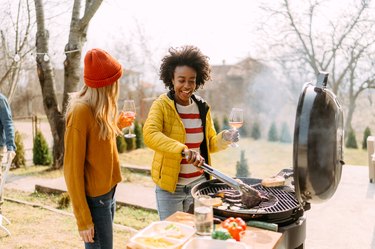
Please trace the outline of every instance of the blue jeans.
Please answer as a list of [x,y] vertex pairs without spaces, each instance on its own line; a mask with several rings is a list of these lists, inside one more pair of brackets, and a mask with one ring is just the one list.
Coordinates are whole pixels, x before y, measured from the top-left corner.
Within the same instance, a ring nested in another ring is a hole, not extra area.
[[158,186],[156,186],[155,193],[156,193],[157,207],[160,220],[164,220],[175,212],[180,211],[187,212],[193,203],[193,198],[191,194],[191,190],[193,186],[207,180],[203,177],[198,180],[188,185],[177,185],[176,190],[174,193],[169,192],[162,189]]
[[85,249],[113,249],[113,224],[115,208],[115,200],[114,196],[116,186],[109,192],[101,196],[95,197],[86,197],[88,205],[90,209],[94,225],[95,232],[94,239],[94,243],[85,243]]

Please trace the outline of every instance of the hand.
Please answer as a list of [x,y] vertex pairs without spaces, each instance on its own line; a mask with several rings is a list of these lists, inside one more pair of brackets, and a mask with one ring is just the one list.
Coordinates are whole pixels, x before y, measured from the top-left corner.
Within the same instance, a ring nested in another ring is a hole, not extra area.
[[187,162],[192,164],[197,167],[198,167],[202,166],[205,161],[205,160],[199,153],[199,152],[193,150],[185,149],[184,149],[183,153],[185,158]]
[[7,162],[12,162],[15,156],[16,156],[16,152],[14,151],[8,151],[7,154],[8,154],[7,158]]
[[94,227],[91,228],[86,230],[79,231],[79,233],[82,239],[85,243],[94,243],[94,239],[93,241],[94,235]]
[[225,141],[229,141],[234,143],[239,141],[239,131],[234,129],[228,129],[230,130],[225,130],[223,134],[223,138]]
[[121,111],[118,118],[117,125],[120,129],[124,129],[123,128],[131,126],[135,119],[135,116],[126,116],[124,112],[122,111]]

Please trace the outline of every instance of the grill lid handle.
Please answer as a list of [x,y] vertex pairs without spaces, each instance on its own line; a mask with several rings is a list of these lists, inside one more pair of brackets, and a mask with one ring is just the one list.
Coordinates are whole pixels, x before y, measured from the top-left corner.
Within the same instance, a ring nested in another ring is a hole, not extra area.
[[323,88],[325,88],[327,86],[328,78],[329,73],[328,72],[320,71],[318,76],[317,77],[316,87]]

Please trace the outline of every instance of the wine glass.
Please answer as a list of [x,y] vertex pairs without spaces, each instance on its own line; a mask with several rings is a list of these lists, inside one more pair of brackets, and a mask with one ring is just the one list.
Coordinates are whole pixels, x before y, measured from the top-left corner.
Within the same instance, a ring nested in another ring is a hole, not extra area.
[[[232,108],[229,118],[229,125],[235,130],[241,128],[243,124],[243,109],[239,108]],[[237,143],[233,142],[230,145],[230,146],[236,148],[240,146]]]
[[[136,114],[135,105],[134,100],[126,100],[124,101],[123,110],[125,118],[134,118]],[[129,129],[128,133],[124,135],[127,138],[132,138],[136,137],[136,135],[131,133],[131,127],[129,127]]]

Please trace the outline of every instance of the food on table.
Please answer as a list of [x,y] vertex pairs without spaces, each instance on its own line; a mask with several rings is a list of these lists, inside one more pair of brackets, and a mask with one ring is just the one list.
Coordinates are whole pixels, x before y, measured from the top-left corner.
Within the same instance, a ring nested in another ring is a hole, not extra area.
[[285,178],[281,176],[277,176],[273,177],[263,178],[261,184],[265,187],[280,187],[285,185]]
[[278,224],[274,223],[265,222],[261,221],[255,221],[251,220],[246,222],[248,226],[257,227],[262,229],[266,229],[268,230],[277,232],[278,230]]
[[162,237],[159,237],[153,236],[151,237],[137,237],[135,241],[140,244],[150,247],[157,248],[167,248],[174,245],[174,243]]
[[156,249],[163,248],[167,249],[175,248],[173,249],[179,248],[191,237],[195,234],[196,231],[193,227],[175,222],[167,221],[160,221],[152,223],[143,229],[138,233],[130,239],[130,242],[135,244],[136,248],[149,249]]
[[237,217],[238,218],[231,217],[229,218],[228,218],[221,223],[221,226],[226,229],[227,229],[230,234],[235,240],[240,241],[240,232],[246,230],[246,225],[245,221],[241,218]]
[[182,238],[186,236],[183,232],[180,227],[173,223],[171,223],[167,225],[162,229],[160,229],[160,233],[165,236],[168,237],[176,238],[178,239]]
[[231,239],[232,237],[228,231],[229,230],[223,229],[219,229],[221,230],[217,230],[213,231],[212,236],[211,234],[212,239],[224,240]]

